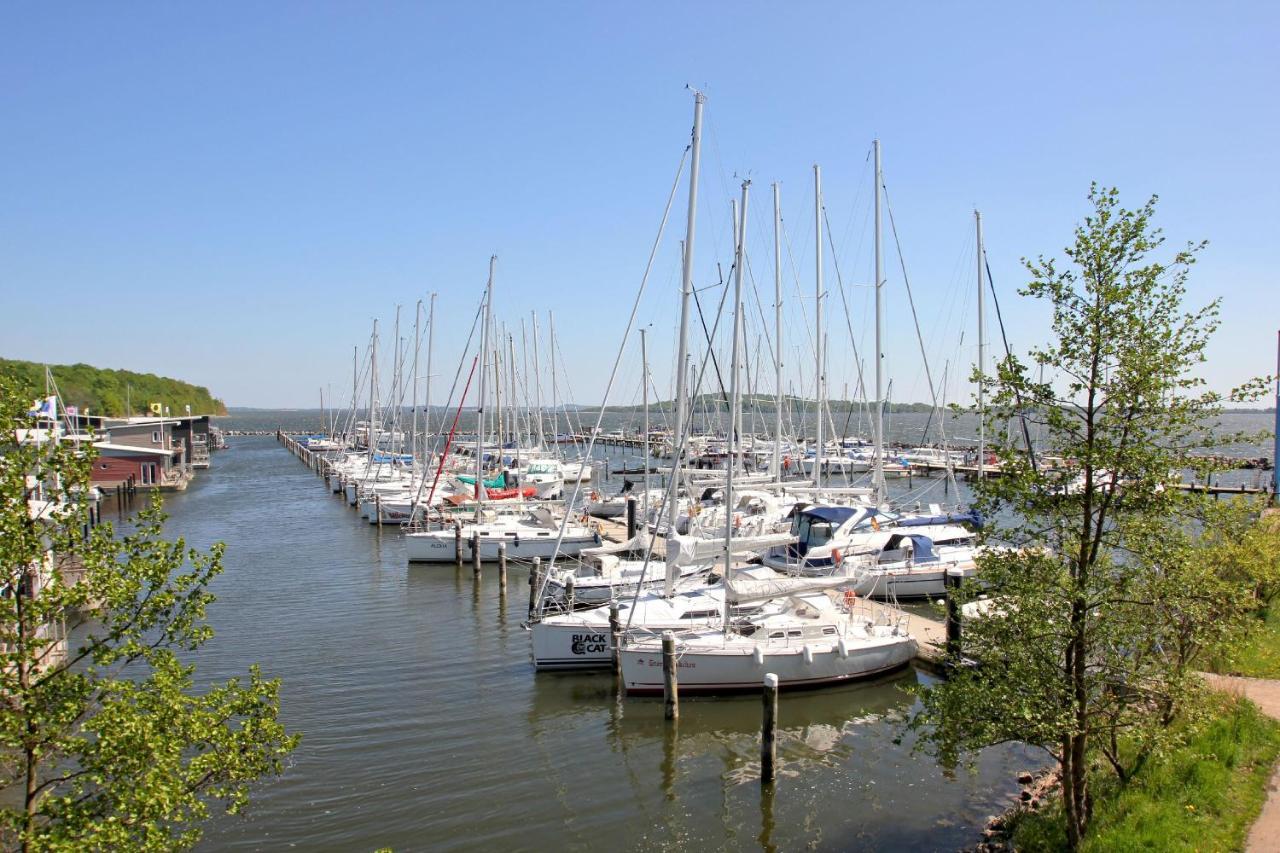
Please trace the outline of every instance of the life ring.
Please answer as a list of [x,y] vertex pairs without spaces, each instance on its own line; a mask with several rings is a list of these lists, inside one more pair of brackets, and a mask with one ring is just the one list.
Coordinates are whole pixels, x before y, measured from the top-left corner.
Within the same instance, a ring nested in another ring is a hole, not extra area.
[[844,602],[847,608],[851,608],[855,604],[857,597],[856,591],[851,588],[847,588],[844,592]]
[[741,529],[742,519],[741,514],[735,513],[733,517],[733,526],[735,530]]
[[600,495],[598,491],[593,490],[589,495],[589,499],[594,502],[598,502],[600,499]]
[[843,556],[840,550],[837,548],[832,550],[831,557],[833,566],[838,568],[843,562]]

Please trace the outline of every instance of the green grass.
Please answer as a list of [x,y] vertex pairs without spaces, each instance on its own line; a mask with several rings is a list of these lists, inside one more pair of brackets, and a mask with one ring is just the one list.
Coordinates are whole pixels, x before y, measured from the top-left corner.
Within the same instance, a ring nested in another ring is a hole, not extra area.
[[[1084,846],[1086,851],[1223,851],[1243,849],[1249,828],[1261,809],[1273,765],[1280,752],[1280,723],[1267,718],[1249,701],[1218,697],[1216,711],[1182,746],[1157,759],[1152,759],[1122,788],[1111,773],[1101,771],[1090,781],[1096,805]],[[1052,802],[1037,813],[1027,813],[1016,820],[1013,837],[1019,851],[1051,851],[1065,849],[1065,830],[1059,801]]]
[[1260,619],[1261,623],[1240,643],[1228,653],[1209,662],[1209,670],[1217,673],[1275,679],[1280,677],[1280,605],[1269,609]]

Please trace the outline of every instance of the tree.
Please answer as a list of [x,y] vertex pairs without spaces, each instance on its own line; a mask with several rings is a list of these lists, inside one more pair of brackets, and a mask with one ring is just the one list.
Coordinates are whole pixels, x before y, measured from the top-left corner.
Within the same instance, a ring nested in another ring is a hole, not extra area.
[[[234,812],[245,805],[251,781],[280,773],[299,736],[288,734],[278,720],[278,681],[264,679],[256,666],[243,678],[195,690],[194,654],[213,633],[204,616],[212,597],[206,586],[222,569],[222,545],[205,553],[162,539],[163,516],[158,499],[138,515],[129,534],[117,536],[110,523],[91,529],[84,496],[88,488],[92,449],[26,431],[29,402],[0,377],[0,755],[0,835],[6,848],[29,850],[169,850],[190,847],[200,839],[202,823],[214,803]],[[83,639],[69,644],[64,628],[68,613],[84,614]]]
[[[1252,600],[1248,586],[1216,570],[1200,534],[1207,527],[1229,537],[1244,529],[1245,514],[1216,512],[1206,497],[1170,488],[1197,449],[1213,442],[1210,425],[1222,400],[1193,375],[1216,324],[1217,302],[1190,312],[1183,308],[1187,275],[1201,244],[1189,245],[1165,261],[1154,259],[1164,240],[1152,223],[1156,198],[1134,211],[1122,209],[1117,192],[1093,186],[1088,197],[1094,210],[1077,229],[1065,265],[1043,258],[1024,262],[1032,278],[1021,294],[1047,302],[1052,314],[1050,343],[1031,351],[1029,364],[1010,354],[998,364],[995,377],[982,377],[990,398],[985,420],[1002,472],[975,484],[976,505],[990,521],[982,536],[987,544],[1002,543],[978,558],[982,581],[995,602],[988,616],[965,626],[965,654],[978,662],[922,693],[923,710],[912,722],[943,758],[1004,741],[1023,741],[1046,748],[1059,764],[1069,849],[1079,848],[1092,812],[1087,769],[1100,756],[1123,778],[1170,735],[1168,724],[1198,687],[1191,665],[1203,651],[1225,641],[1239,625]],[[1067,475],[1036,465],[1009,424],[1020,418],[1039,424],[1046,438],[1045,453],[1067,460]],[[969,582],[961,595],[973,599],[981,590]],[[1121,754],[1121,740],[1138,746]],[[1049,379],[1033,381],[1036,369]]]

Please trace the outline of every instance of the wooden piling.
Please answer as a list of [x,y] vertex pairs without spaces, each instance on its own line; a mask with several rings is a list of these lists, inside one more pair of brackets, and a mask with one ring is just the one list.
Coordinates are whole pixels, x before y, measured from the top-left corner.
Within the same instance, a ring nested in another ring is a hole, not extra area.
[[575,575],[569,574],[565,582],[567,606],[571,612],[575,606]]
[[455,542],[455,564],[460,567],[463,563],[463,552],[461,522],[455,520],[454,524]]
[[505,597],[507,582],[507,567],[506,542],[500,542],[497,546],[498,575],[500,596]]
[[637,534],[637,501],[635,496],[628,496],[626,503],[626,533],[628,541],[634,538]]
[[475,531],[472,535],[471,542],[471,550],[472,548],[471,558],[473,574],[478,577],[481,573],[481,541],[479,532]]
[[764,676],[763,687],[763,711],[761,735],[761,784],[772,785],[776,777],[778,695],[779,685],[778,676],[773,673],[768,673]]
[[540,584],[541,564],[541,558],[535,556],[529,578],[528,613],[531,617],[535,610],[538,588]]
[[963,576],[962,569],[952,568],[947,570],[944,582],[946,589],[946,656],[949,664],[954,665],[960,662],[961,656],[961,625],[958,599],[958,592]]
[[374,502],[375,504],[375,517],[378,528],[382,528],[383,522],[380,504],[380,496],[375,492]]
[[672,632],[668,631],[663,634],[662,642],[664,686],[664,717],[668,720],[677,720],[679,715],[678,704],[678,690],[677,661],[675,647],[675,638]]

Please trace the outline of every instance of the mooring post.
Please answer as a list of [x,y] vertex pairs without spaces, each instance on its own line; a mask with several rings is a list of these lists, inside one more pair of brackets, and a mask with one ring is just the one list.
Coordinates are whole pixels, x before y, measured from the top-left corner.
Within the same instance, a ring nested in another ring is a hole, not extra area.
[[481,573],[481,552],[480,535],[478,531],[474,531],[471,538],[471,550],[472,548],[471,558],[473,574],[478,577]]
[[628,496],[626,500],[626,535],[628,540],[633,539],[637,534],[637,501],[635,496]]
[[460,567],[463,562],[463,552],[461,522],[455,519],[454,523],[455,543],[455,564]]
[[664,687],[664,715],[666,720],[677,720],[679,715],[678,704],[678,692],[677,661],[675,647],[675,637],[672,632],[668,631],[663,634],[662,640]]
[[375,502],[375,513],[376,523],[379,528],[381,528],[383,523],[380,505],[380,496],[375,492],[374,504]]
[[497,549],[498,575],[500,596],[505,596],[507,581],[507,567],[506,542],[498,542]]
[[541,564],[541,558],[535,556],[529,578],[528,614],[532,616],[535,610],[537,591],[540,584]]
[[566,591],[567,607],[571,612],[575,607],[575,585],[576,579],[574,574],[570,573],[566,579],[565,586]]
[[617,601],[610,603],[609,619],[613,669],[616,674],[621,672],[621,657],[620,652],[621,636],[620,607]]
[[763,687],[763,711],[761,737],[761,783],[769,786],[775,781],[776,773],[777,743],[777,720],[779,683],[777,674],[768,673],[764,676]]
[[949,665],[959,664],[961,657],[961,623],[958,599],[958,590],[961,584],[963,576],[963,570],[958,568],[948,568],[944,582],[946,589],[946,654]]

